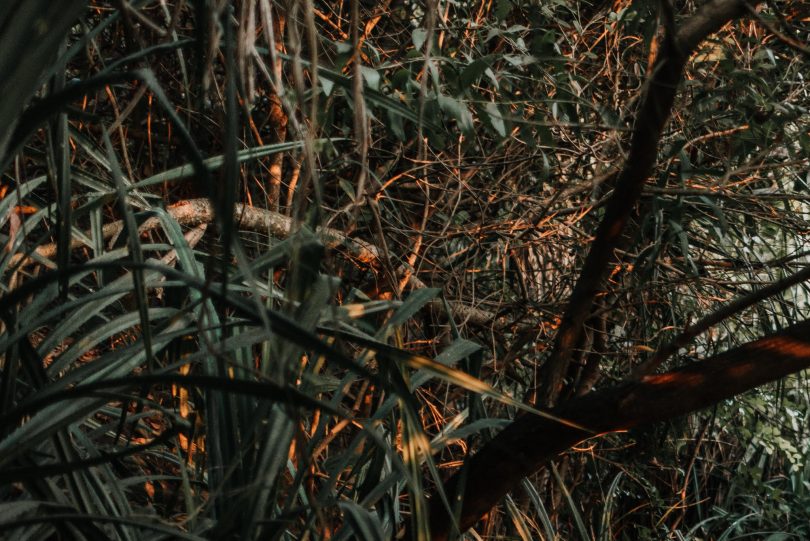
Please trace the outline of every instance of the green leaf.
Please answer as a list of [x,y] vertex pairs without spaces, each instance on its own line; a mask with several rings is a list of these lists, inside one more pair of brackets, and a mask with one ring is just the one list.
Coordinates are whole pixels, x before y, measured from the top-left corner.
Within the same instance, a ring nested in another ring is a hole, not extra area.
[[488,102],[485,107],[486,111],[488,114],[488,119],[490,124],[500,137],[505,138],[507,134],[506,127],[502,115],[496,103]]
[[353,502],[345,501],[338,504],[351,528],[352,533],[351,538],[367,541],[375,541],[389,538],[384,533],[378,518],[372,513]]
[[376,91],[380,91],[380,84],[381,78],[379,73],[374,69],[370,67],[365,66],[361,66],[360,69],[364,80],[367,86],[372,89]]
[[497,0],[495,11],[496,18],[500,21],[504,21],[508,17],[512,10],[513,5],[511,0]]
[[427,30],[423,28],[416,28],[412,33],[412,41],[414,46],[417,50],[421,50],[421,49],[425,42],[427,37]]
[[472,116],[466,106],[460,101],[454,98],[440,94],[438,97],[438,103],[442,111],[454,118],[458,124],[459,127],[466,136],[472,136],[474,132],[473,120]]

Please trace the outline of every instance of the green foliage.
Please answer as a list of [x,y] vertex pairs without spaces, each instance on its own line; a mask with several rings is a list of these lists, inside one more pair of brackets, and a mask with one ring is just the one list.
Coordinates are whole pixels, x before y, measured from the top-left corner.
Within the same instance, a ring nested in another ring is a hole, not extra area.
[[[659,26],[657,2],[623,3],[617,12],[563,1],[442,3],[432,16],[420,2],[391,2],[387,13],[359,1],[357,22],[336,3],[247,1],[232,4],[161,2],[92,3],[27,0],[0,9],[0,161],[3,165],[0,236],[0,537],[13,539],[391,539],[408,529],[415,539],[429,539],[426,492],[453,506],[439,489],[446,473],[518,414],[547,415],[524,404],[545,356],[623,155]],[[599,385],[609,385],[717,303],[806,266],[808,115],[807,62],[791,45],[736,26],[717,35],[694,56],[651,178],[604,297],[600,298],[566,392],[580,393],[590,357],[601,358]],[[565,456],[547,475],[525,481],[471,538],[578,539],[809,538],[808,401],[802,376],[720,406],[710,419],[700,416],[630,434],[631,448],[608,436]],[[676,355],[677,363],[703,358],[808,316],[809,289],[803,284],[729,318]],[[796,25],[806,22],[790,2],[775,2]]]

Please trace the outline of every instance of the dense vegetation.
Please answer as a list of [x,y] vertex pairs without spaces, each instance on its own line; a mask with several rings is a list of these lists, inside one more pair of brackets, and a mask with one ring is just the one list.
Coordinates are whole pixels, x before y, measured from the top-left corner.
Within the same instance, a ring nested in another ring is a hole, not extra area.
[[25,0],[0,6],[0,480],[0,537],[11,539],[446,539],[805,539],[810,537],[810,393],[803,370],[810,366],[810,148],[810,4],[795,0],[623,1],[275,1]]

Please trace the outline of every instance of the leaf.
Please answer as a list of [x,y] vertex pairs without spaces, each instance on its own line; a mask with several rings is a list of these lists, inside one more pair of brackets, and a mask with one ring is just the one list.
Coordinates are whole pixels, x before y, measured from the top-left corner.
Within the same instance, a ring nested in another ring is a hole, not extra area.
[[[280,153],[303,148],[303,141],[289,141],[291,142],[278,143],[250,148],[238,151],[236,157],[237,162],[241,163]],[[131,189],[138,189],[167,182],[192,177],[196,172],[193,164],[189,163],[155,174],[132,185]],[[222,167],[225,161],[225,155],[217,155],[203,161],[205,167],[212,171]],[[341,139],[320,139],[313,141],[317,146],[329,142],[335,142]]]
[[412,41],[414,46],[417,50],[421,50],[421,49],[425,42],[427,37],[427,30],[423,28],[416,28],[412,33]]
[[[66,0],[58,3],[47,0],[27,0],[23,2],[5,4],[0,19],[0,75],[0,88],[3,98],[0,102],[0,165],[4,171],[9,157],[6,152],[22,109],[40,85],[60,64],[53,62],[53,58],[58,52],[60,45],[76,19],[86,7],[85,0]],[[24,141],[13,141],[14,146],[20,146]]]
[[[487,56],[475,60],[464,67],[459,76],[459,85],[462,92],[472,89],[486,72],[492,73],[490,67],[495,59],[491,56]],[[493,84],[497,90],[497,79],[493,79]]]
[[327,97],[331,96],[333,89],[335,85],[331,79],[325,78],[319,78],[318,81],[322,89],[325,96]]
[[367,541],[375,541],[384,539],[387,537],[384,533],[378,518],[367,510],[353,502],[347,501],[339,502],[338,506],[344,514],[347,521],[351,526],[352,533],[351,538]]
[[437,288],[423,288],[413,291],[397,309],[392,317],[386,323],[386,328],[395,328],[404,324],[426,304],[440,293],[441,290]]
[[613,533],[611,530],[611,521],[613,508],[615,504],[618,493],[617,489],[624,473],[620,471],[614,478],[609,487],[605,497],[602,512],[599,539],[602,541],[611,541],[614,537]]
[[[453,366],[463,359],[482,349],[482,345],[460,338],[455,340],[452,344],[440,353],[434,360],[446,366]],[[417,388],[431,379],[432,375],[429,371],[415,373],[411,379],[412,388]]]
[[453,441],[462,440],[488,429],[495,429],[502,430],[512,422],[506,419],[479,419],[457,429],[438,435],[431,443],[433,450],[439,450],[445,447]]
[[591,537],[586,526],[579,508],[565,485],[565,483],[553,462],[550,466],[553,476],[565,497],[569,509],[572,515],[581,539],[584,541],[591,541]]
[[472,116],[464,104],[460,101],[454,98],[440,94],[438,97],[438,103],[442,111],[448,114],[455,119],[462,131],[467,136],[473,136],[473,121]]
[[500,137],[505,138],[507,134],[505,124],[502,115],[496,103],[488,102],[485,107],[488,114],[488,120]]
[[381,78],[379,73],[374,69],[370,67],[365,66],[361,66],[360,69],[364,80],[367,86],[372,89],[376,91],[380,91],[380,82]]
[[[372,88],[366,88],[364,92],[364,98],[370,103],[387,111],[388,113],[397,115],[403,118],[410,120],[415,123],[419,123],[419,117],[418,112],[405,106],[399,101],[387,96]],[[320,78],[328,79],[345,90],[351,91],[353,83],[351,78],[340,73],[320,66],[318,71]],[[440,127],[430,119],[423,119],[423,123],[426,128],[435,131],[439,131]],[[280,54],[279,56],[290,61],[292,59],[287,55]],[[309,66],[309,62],[301,60],[302,64]]]
[[[722,241],[723,237],[727,237],[729,229],[729,225],[724,212],[714,201],[712,198],[705,196],[699,196],[699,199],[711,208],[712,212],[718,220],[720,235],[718,235],[718,241]],[[717,228],[712,226],[710,231],[715,232]]]
[[545,538],[549,540],[554,540],[559,538],[549,516],[542,499],[535,486],[530,480],[525,478],[520,482],[527,493],[539,516],[545,534]]
[[508,17],[512,10],[513,6],[511,0],[497,0],[495,11],[496,18],[500,21],[504,21]]
[[355,334],[339,330],[324,328],[322,332],[351,341],[375,351],[377,356],[390,362],[399,363],[415,370],[424,370],[445,382],[458,386],[467,390],[496,400],[502,403],[547,419],[590,433],[590,429],[567,420],[534,408],[497,390],[487,383],[461,371],[444,365],[425,357],[407,352],[384,343]]

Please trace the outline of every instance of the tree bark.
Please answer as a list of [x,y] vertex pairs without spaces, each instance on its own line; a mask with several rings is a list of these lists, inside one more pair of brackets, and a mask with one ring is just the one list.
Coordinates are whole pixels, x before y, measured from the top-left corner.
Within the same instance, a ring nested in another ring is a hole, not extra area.
[[668,3],[663,6],[667,28],[663,43],[651,70],[652,75],[640,104],[633,131],[628,157],[616,181],[616,185],[565,310],[550,356],[544,364],[540,375],[541,389],[531,402],[552,406],[557,400],[573,352],[580,340],[584,322],[589,317],[594,299],[602,288],[610,261],[619,243],[629,218],[639,199],[644,184],[655,164],[660,137],[671,112],[684,68],[690,55],[703,40],[733,19],[745,14],[744,0],[713,0],[705,4],[676,31]]
[[[704,408],[753,388],[810,367],[810,321],[805,321],[780,332],[743,345],[703,361],[663,374],[651,375],[567,401],[550,412],[554,415],[591,430],[586,432],[543,417],[525,415],[506,428],[469,460],[445,485],[444,489],[450,502],[458,502],[461,508],[456,521],[462,532],[469,528],[523,478],[537,471],[552,458],[581,441],[597,435],[624,430],[674,418]],[[432,539],[436,541],[448,540],[453,533],[454,521],[450,520],[439,498],[434,497],[431,502],[430,515]]]
[[[430,523],[433,540],[443,540],[470,527],[524,477],[535,472],[557,454],[586,438],[672,418],[706,407],[719,401],[810,366],[810,343],[807,338],[810,322],[805,322],[780,333],[752,342],[702,362],[662,375],[651,375],[567,401],[551,410],[554,415],[588,428],[589,432],[536,416],[523,415],[475,454],[444,486],[457,520],[450,520],[440,498],[432,498]],[[745,0],[710,0],[676,29],[670,4],[662,6],[667,33],[651,70],[652,75],[640,104],[627,160],[618,176],[615,188],[568,303],[550,355],[541,372],[541,390],[533,401],[551,406],[556,402],[573,351],[581,337],[583,323],[589,316],[594,298],[603,286],[606,270],[646,181],[655,165],[658,143],[673,106],[679,84],[690,55],[703,40],[745,12]]]

